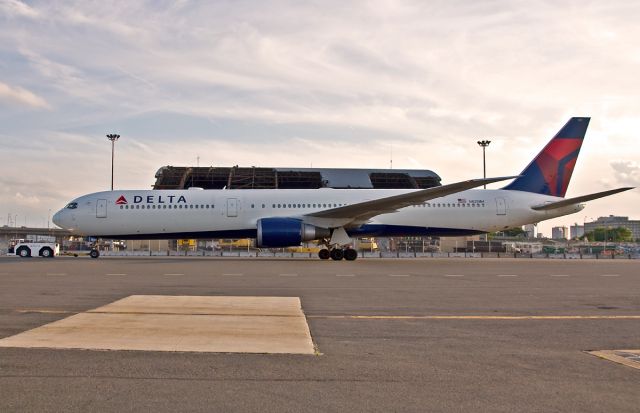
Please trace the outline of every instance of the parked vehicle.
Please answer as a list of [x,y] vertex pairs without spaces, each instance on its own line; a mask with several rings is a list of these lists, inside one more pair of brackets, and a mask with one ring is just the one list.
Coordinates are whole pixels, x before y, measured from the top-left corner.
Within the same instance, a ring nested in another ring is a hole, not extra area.
[[15,255],[24,258],[35,256],[39,256],[47,258],[52,258],[57,255],[59,255],[60,247],[57,243],[49,241],[36,241],[20,239],[15,240],[11,240],[8,249],[8,255]]

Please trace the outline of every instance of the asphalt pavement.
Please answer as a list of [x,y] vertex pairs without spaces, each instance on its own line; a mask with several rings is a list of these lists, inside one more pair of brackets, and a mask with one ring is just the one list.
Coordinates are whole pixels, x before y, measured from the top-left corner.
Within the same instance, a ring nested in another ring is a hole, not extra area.
[[351,262],[323,262],[319,260],[190,258],[58,258],[0,258],[0,338],[8,337],[134,295],[260,296],[299,297],[317,350],[315,355],[253,354],[0,348],[0,411],[279,411],[360,411],[617,412],[637,412],[640,408],[640,370],[586,354],[587,350],[640,349],[640,262],[633,260],[417,259],[376,259]]

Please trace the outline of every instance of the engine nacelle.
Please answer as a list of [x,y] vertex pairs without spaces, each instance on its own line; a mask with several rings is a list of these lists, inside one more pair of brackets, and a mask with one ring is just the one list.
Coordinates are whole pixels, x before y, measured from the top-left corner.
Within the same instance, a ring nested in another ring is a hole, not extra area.
[[297,246],[304,241],[309,241],[323,238],[327,238],[331,236],[329,229],[303,223],[301,220],[292,218],[283,218],[276,217],[272,218],[264,218],[257,221],[257,238],[256,242],[258,247],[266,247],[264,248]]

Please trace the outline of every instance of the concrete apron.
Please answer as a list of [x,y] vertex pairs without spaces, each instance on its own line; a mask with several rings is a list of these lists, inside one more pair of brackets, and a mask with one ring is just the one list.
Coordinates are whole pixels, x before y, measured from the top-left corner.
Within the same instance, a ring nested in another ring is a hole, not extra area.
[[79,314],[0,340],[0,347],[45,348],[101,350],[125,350],[193,352],[314,354],[314,348],[309,329],[298,297],[163,296],[133,295],[104,306]]

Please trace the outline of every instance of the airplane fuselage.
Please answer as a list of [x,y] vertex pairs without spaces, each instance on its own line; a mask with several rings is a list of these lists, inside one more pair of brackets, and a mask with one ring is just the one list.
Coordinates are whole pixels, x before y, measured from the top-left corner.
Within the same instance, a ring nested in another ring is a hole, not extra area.
[[[259,219],[278,217],[295,218],[318,227],[335,228],[345,225],[344,220],[309,217],[310,213],[406,193],[413,190],[319,189],[264,189],[258,190],[134,190],[98,192],[80,197],[72,201],[73,208],[66,208],[55,214],[56,223],[78,234],[106,238],[133,239],[222,238],[256,237],[256,226]],[[584,205],[578,204],[550,211],[532,211],[531,206],[557,201],[562,198],[514,190],[475,190],[461,192],[376,216],[368,221],[344,227],[350,236],[455,236],[491,232],[570,214],[582,209]]]

